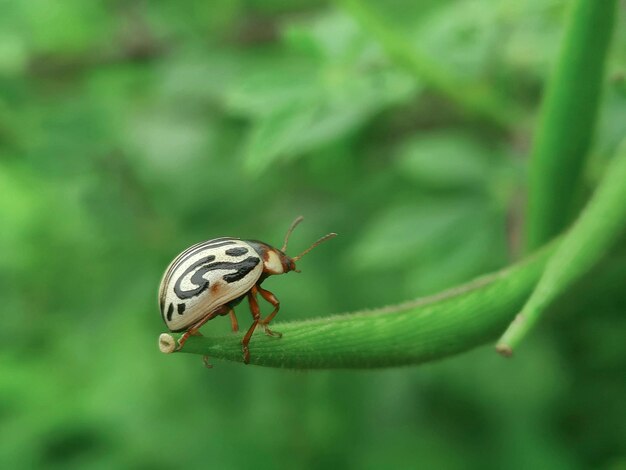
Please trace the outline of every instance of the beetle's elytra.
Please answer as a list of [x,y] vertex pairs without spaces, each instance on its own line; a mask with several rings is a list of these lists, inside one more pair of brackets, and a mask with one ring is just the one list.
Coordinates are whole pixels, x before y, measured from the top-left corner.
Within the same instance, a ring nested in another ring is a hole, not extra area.
[[[244,362],[249,363],[249,341],[257,325],[261,324],[268,335],[281,337],[280,333],[269,330],[269,324],[279,310],[280,303],[273,293],[262,288],[261,284],[267,277],[294,271],[298,272],[295,263],[303,256],[321,243],[335,236],[333,232],[321,238],[300,254],[292,258],[285,254],[290,235],[294,229],[304,218],[298,217],[292,224],[286,234],[283,246],[280,250],[260,241],[226,237],[209,240],[191,246],[178,255],[167,268],[161,282],[159,292],[159,304],[162,317],[169,330],[175,332],[185,332],[179,340],[178,349],[182,348],[189,336],[199,334],[198,329],[208,321],[220,315],[230,315],[233,331],[238,331],[238,322],[233,308],[247,296],[252,315],[253,322],[242,340]],[[257,293],[275,308],[266,318],[262,319],[257,299]]]

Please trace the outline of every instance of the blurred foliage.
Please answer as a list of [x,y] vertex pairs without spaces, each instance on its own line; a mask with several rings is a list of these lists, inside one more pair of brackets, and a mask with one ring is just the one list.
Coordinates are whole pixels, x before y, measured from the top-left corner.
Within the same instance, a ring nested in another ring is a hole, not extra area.
[[[390,60],[379,43],[340,7],[308,1],[162,1],[0,0],[0,285],[4,311],[0,356],[0,465],[4,468],[165,468],[213,466],[217,468],[530,468],[617,467],[626,466],[626,355],[623,338],[626,299],[622,283],[606,282],[605,271],[624,276],[625,256],[615,256],[559,306],[514,362],[505,362],[487,348],[439,364],[373,372],[292,372],[218,363],[208,372],[194,356],[164,357],[155,342],[163,327],[155,301],[161,273],[171,258],[191,243],[218,236],[255,238],[279,244],[290,221],[301,212],[308,218],[291,240],[294,252],[329,230],[341,235],[302,262],[303,273],[269,280],[267,284],[283,302],[278,321],[390,304],[441,289],[510,263],[519,250],[527,153],[542,87],[557,51],[567,0],[390,1],[376,10],[393,29],[458,81],[477,82],[500,93],[524,111],[522,118],[506,131],[461,112],[456,103]],[[608,79],[596,139],[585,175],[586,189],[592,188],[626,128],[626,33],[618,27],[608,66]],[[215,320],[205,330],[228,332],[228,321]],[[245,305],[239,308],[240,324],[248,322]]]

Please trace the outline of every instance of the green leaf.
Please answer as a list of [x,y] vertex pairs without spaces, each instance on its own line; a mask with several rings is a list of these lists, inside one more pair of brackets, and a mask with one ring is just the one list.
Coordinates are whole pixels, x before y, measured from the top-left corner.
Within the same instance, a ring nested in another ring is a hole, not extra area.
[[609,51],[616,14],[617,0],[594,1],[590,0],[575,0],[572,4],[560,52],[547,88],[533,147],[529,175],[529,192],[527,233],[529,248],[536,248],[562,231],[571,221],[576,213],[574,203],[580,185],[581,175],[593,138],[604,81],[604,64]]
[[[429,49],[420,46],[420,49],[413,48],[405,36],[385,20],[384,15],[369,6],[366,1],[356,0],[340,0],[340,4],[378,41],[392,60],[409,73],[418,81],[437,92],[457,105],[467,113],[492,123],[498,127],[507,129],[517,117],[518,111],[506,100],[485,83],[473,80],[468,82],[450,73],[445,66],[440,65],[434,54],[425,52]],[[508,108],[508,112],[502,112]]]
[[370,226],[363,228],[364,236],[356,242],[349,255],[350,265],[357,269],[373,269],[378,270],[406,265],[407,258],[419,263],[433,252],[439,253],[457,241],[459,236],[463,236],[467,227],[483,210],[482,203],[476,200],[459,200],[455,198],[447,201],[435,201],[422,203],[421,205],[411,204],[396,207],[376,217]]
[[441,7],[422,20],[421,25],[416,34],[415,44],[421,49],[426,50],[434,57],[445,57],[446,63],[441,65],[452,69],[456,69],[460,80],[467,81],[475,80],[483,75],[488,61],[493,59],[493,48],[500,38],[501,18],[498,8],[494,8],[492,0],[480,1],[469,2],[455,2]]
[[309,125],[313,122],[316,111],[313,107],[306,105],[284,109],[264,119],[257,124],[250,135],[245,157],[245,166],[248,171],[257,174],[268,168],[276,159],[295,150],[306,132]]
[[242,72],[238,76],[233,78],[224,95],[224,104],[230,112],[257,119],[279,114],[301,103],[306,104],[315,102],[320,93],[319,74],[318,68],[309,63],[304,63],[293,58],[287,61],[271,59],[260,61]]
[[326,63],[349,64],[355,65],[367,63],[381,63],[385,62],[383,51],[378,44],[371,39],[351,17],[342,12],[330,10],[327,14],[321,15],[309,23],[291,24],[284,30],[284,38],[295,50],[308,52],[312,57],[318,58]]
[[289,60],[262,59],[231,83],[225,95],[225,104],[231,112],[249,117],[254,121],[245,149],[245,168],[253,174],[258,174],[277,162],[299,157],[354,133],[377,113],[388,107],[411,99],[419,89],[414,80],[404,72],[399,72],[387,64],[378,46],[346,15],[332,12],[307,23],[292,25],[285,31],[285,46],[301,51],[299,55],[289,50]]
[[250,173],[258,174],[280,159],[297,157],[309,151],[344,137],[355,131],[377,112],[389,105],[406,99],[415,89],[411,81],[401,74],[382,72],[363,76],[346,75],[341,71],[335,76],[329,76],[313,101],[304,100],[274,111],[273,113],[257,122],[252,131],[245,154],[245,166]]
[[75,53],[85,51],[97,45],[103,45],[110,41],[114,30],[109,11],[102,2],[86,2],[79,0],[70,0],[59,2],[52,0],[33,0],[26,2],[18,2],[21,8],[21,19],[23,27],[28,28],[30,43],[36,51],[47,53],[53,52],[68,53]]
[[490,165],[490,151],[474,139],[465,134],[447,131],[421,134],[407,141],[403,146],[398,155],[398,167],[404,174],[412,179],[420,186],[439,188],[482,188],[492,176],[492,169]]

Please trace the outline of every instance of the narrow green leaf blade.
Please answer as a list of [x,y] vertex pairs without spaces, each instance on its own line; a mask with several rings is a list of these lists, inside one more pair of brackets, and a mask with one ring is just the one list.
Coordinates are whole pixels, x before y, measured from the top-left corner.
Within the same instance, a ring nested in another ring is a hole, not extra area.
[[497,346],[498,351],[509,356],[515,347],[554,300],[607,255],[615,243],[623,234],[626,227],[626,142],[625,140],[617,155],[608,167],[604,178],[579,218],[567,234],[549,261],[539,282],[520,314],[503,335]]
[[584,164],[593,136],[603,83],[605,58],[608,54],[615,16],[616,0],[577,0],[573,3],[558,59],[547,88],[532,154],[529,177],[528,244],[531,250],[540,246],[565,228],[573,218],[573,204]]

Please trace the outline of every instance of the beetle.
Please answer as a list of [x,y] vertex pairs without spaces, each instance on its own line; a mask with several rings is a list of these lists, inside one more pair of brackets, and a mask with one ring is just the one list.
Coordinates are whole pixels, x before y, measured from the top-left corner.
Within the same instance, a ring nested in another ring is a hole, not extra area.
[[[285,253],[291,233],[302,220],[302,216],[296,218],[287,231],[282,248],[278,250],[265,242],[228,237],[217,238],[195,244],[180,253],[168,266],[161,281],[158,296],[161,315],[168,329],[173,332],[184,332],[178,342],[177,349],[181,349],[191,335],[200,335],[198,330],[207,322],[219,316],[229,315],[233,332],[238,331],[238,323],[234,308],[247,296],[253,319],[252,324],[242,339],[242,348],[244,363],[250,363],[249,341],[259,323],[268,335],[278,337],[283,334],[270,330],[269,324],[279,311],[281,304],[273,293],[261,287],[262,282],[270,276],[283,274],[293,271],[300,273],[296,268],[296,262],[321,243],[337,235],[330,233],[319,239],[297,256],[291,258]],[[262,320],[257,295],[259,295],[273,306],[273,311]]]

